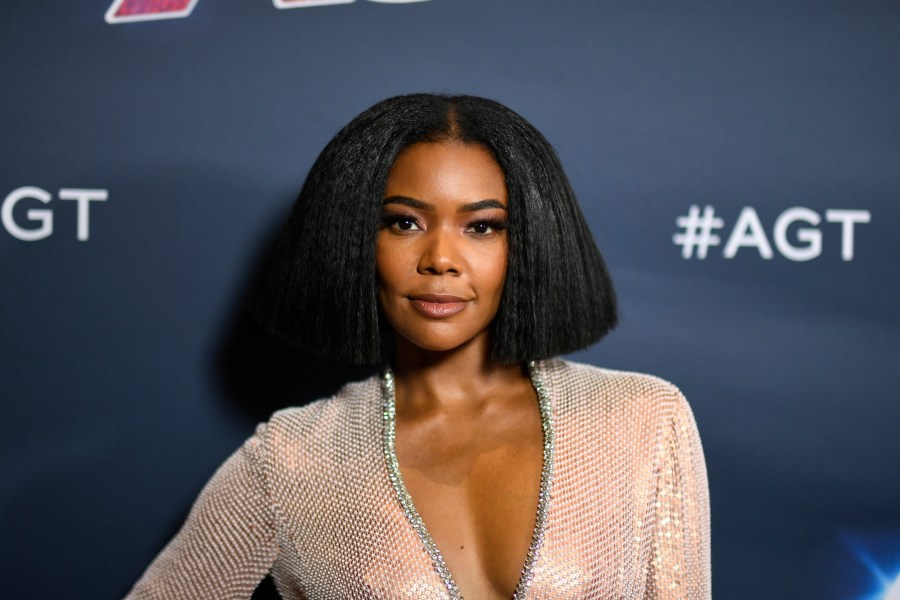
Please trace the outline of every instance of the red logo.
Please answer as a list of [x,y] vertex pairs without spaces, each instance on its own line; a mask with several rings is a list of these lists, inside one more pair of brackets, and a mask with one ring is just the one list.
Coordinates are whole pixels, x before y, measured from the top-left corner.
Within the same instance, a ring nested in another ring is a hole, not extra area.
[[187,17],[192,11],[198,0],[114,0],[105,17],[106,22],[111,24],[127,22]]
[[[114,0],[105,16],[106,22],[110,24],[186,17],[190,15],[198,0]],[[282,9],[353,3],[357,0],[272,0],[275,8]],[[427,0],[367,0],[373,2],[391,4],[402,4],[429,1]]]

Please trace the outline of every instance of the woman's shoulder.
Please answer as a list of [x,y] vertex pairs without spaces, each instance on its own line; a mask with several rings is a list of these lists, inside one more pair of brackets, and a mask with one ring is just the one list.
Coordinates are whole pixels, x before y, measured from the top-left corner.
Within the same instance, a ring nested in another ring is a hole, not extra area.
[[609,413],[685,410],[688,405],[680,389],[674,384],[658,376],[639,372],[605,368],[558,358],[539,362],[539,369],[559,411],[576,410],[588,410]]
[[321,451],[333,446],[336,440],[361,433],[367,423],[372,422],[374,413],[380,411],[381,387],[380,376],[374,375],[364,380],[348,383],[331,396],[322,398],[305,405],[285,408],[274,412],[268,420],[258,425],[254,437],[255,442],[268,454],[285,454],[287,450],[295,451],[304,447]]

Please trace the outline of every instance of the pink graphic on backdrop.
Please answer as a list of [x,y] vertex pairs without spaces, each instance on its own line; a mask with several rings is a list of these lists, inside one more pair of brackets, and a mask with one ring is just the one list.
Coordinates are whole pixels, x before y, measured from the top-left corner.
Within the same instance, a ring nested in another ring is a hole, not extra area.
[[[189,16],[199,0],[114,0],[112,4],[106,13],[105,17],[106,23],[113,24],[128,22],[169,19]],[[354,3],[357,0],[272,0],[274,7],[281,9]],[[430,1],[428,0],[368,0],[372,2],[386,4],[409,4]]]
[[198,0],[114,0],[106,14],[105,19],[107,23],[116,23],[176,18],[189,16]]

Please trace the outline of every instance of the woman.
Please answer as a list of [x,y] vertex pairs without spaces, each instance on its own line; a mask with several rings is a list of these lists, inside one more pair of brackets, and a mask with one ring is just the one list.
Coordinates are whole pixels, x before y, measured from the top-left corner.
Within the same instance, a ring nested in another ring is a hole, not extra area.
[[648,375],[605,370],[552,358],[595,343],[617,322],[611,281],[560,165],[548,142],[525,120],[499,103],[475,97],[418,94],[387,99],[359,115],[327,145],[309,174],[266,274],[254,311],[273,332],[312,351],[353,362],[385,364],[384,375],[348,385],[331,398],[276,413],[217,472],[201,494],[182,529],[144,574],[128,598],[247,598],[268,572],[284,598],[710,598],[708,495],[703,455],[690,409],[675,386]]

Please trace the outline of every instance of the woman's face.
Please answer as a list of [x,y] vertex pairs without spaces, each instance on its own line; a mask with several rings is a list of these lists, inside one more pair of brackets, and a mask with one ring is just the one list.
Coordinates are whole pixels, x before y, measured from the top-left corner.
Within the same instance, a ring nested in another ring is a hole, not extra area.
[[379,285],[378,299],[381,312],[397,334],[419,348],[431,351],[453,350],[478,339],[489,347],[489,326],[499,307],[506,271],[508,248],[507,230],[508,202],[504,174],[489,152],[480,145],[448,141],[413,144],[398,155],[388,175],[384,197],[382,222],[376,240],[376,263]]

